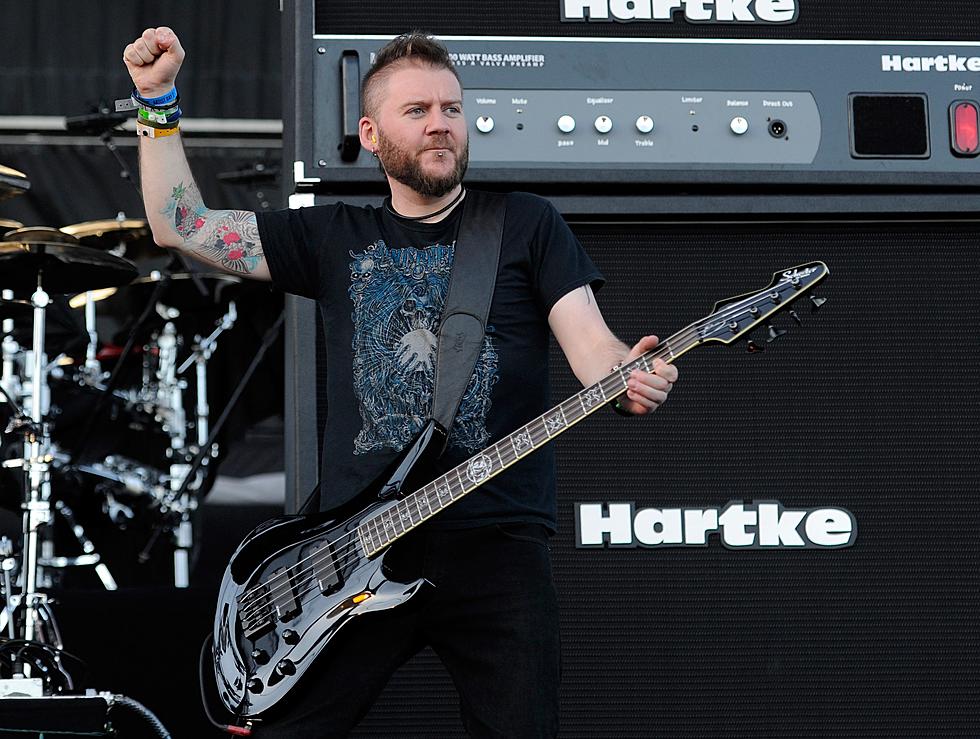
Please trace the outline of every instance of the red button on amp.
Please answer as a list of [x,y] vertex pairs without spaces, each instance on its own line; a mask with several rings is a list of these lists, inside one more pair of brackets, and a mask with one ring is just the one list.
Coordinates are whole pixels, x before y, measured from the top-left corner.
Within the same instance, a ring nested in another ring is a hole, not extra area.
[[972,157],[980,154],[980,109],[975,101],[956,101],[950,107],[951,148],[954,154],[961,156]]

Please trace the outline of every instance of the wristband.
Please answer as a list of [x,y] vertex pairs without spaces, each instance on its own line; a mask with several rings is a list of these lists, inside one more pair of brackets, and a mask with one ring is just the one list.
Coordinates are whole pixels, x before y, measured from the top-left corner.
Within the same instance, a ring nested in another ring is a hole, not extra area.
[[636,415],[627,410],[620,404],[618,398],[609,403],[609,405],[615,413],[621,416],[632,418]]
[[151,125],[156,124],[160,124],[165,127],[168,124],[175,124],[182,117],[182,110],[178,107],[165,110],[150,110],[140,107],[137,110],[138,119]]
[[150,98],[145,98],[141,96],[135,86],[131,95],[135,102],[143,104],[152,107],[159,107],[178,100],[178,94],[175,86],[167,93],[161,96]]
[[147,125],[141,122],[137,122],[136,129],[138,135],[143,137],[152,138],[160,138],[170,136],[179,133],[179,126],[176,125],[164,128]]

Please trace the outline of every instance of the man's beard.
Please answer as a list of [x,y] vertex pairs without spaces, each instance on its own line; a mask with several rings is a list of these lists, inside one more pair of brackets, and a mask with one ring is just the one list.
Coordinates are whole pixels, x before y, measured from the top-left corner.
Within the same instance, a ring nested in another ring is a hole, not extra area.
[[[424,172],[418,157],[421,151],[415,154],[399,147],[383,134],[379,139],[377,153],[381,171],[421,195],[428,197],[442,197],[458,186],[461,182],[468,166],[468,141],[456,157],[455,167],[447,174],[440,176],[429,175]],[[428,148],[434,147],[445,148],[455,154],[447,138],[430,140]]]

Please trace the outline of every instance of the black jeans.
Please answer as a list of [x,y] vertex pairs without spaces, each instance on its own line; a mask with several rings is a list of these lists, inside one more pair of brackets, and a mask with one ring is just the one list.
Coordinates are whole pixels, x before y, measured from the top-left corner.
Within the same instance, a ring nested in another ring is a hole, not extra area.
[[[355,619],[328,646],[314,669],[295,690],[280,713],[261,724],[255,735],[261,739],[318,739],[345,736],[363,718],[396,669],[425,646],[430,645],[449,671],[459,695],[462,721],[470,736],[499,738],[554,737],[558,729],[558,695],[560,663],[557,605],[545,528],[534,524],[510,523],[456,531],[415,532],[393,546],[385,561],[404,580],[423,577],[436,585],[400,608]],[[398,736],[398,727],[390,727],[389,736]]]

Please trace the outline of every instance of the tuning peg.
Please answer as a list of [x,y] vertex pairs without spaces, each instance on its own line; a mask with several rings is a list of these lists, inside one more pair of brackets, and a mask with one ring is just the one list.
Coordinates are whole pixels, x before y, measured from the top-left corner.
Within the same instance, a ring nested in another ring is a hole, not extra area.
[[811,295],[810,298],[812,305],[812,311],[817,311],[827,300],[826,298],[822,298]]
[[790,309],[789,314],[797,324],[801,326],[803,325],[803,321],[795,311]]
[[767,329],[769,337],[766,341],[770,343],[777,338],[787,333],[786,330],[780,329],[776,329],[772,324],[768,324]]
[[764,351],[765,347],[758,344],[751,340],[747,341],[747,353],[760,353]]

